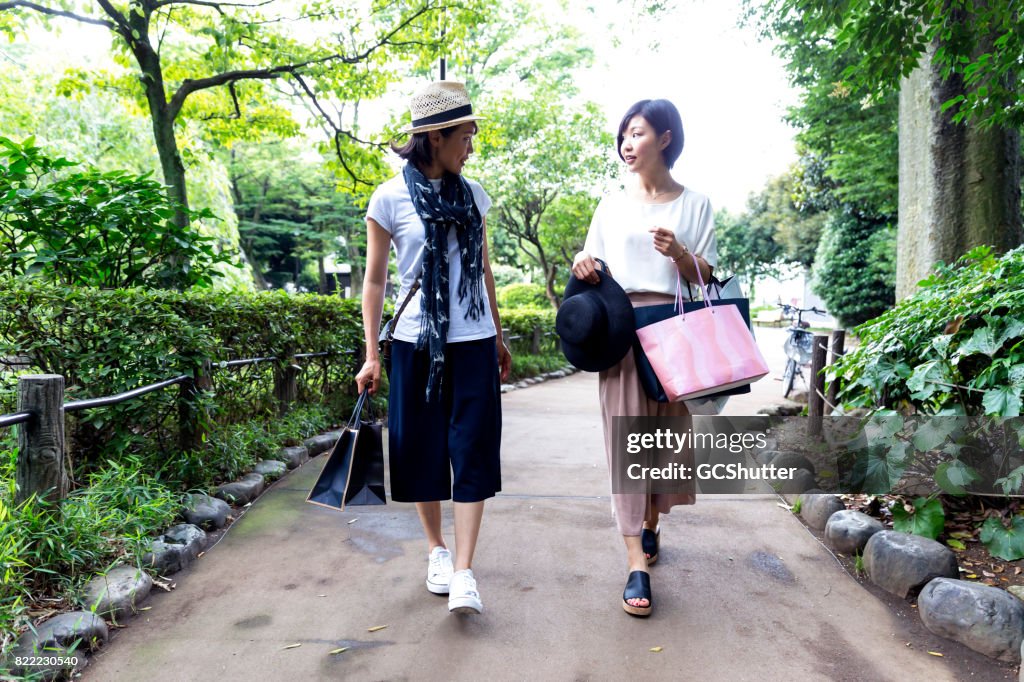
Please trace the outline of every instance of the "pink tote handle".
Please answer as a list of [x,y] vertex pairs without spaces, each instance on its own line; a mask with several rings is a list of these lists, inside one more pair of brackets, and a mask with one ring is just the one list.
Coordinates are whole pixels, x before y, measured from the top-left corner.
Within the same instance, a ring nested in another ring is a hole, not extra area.
[[[690,253],[696,270],[702,294],[702,299],[706,308],[710,308],[714,312],[713,306],[710,301],[710,288],[704,283],[695,254]],[[683,305],[681,286],[681,276],[677,268],[676,310],[685,318],[685,311]]]

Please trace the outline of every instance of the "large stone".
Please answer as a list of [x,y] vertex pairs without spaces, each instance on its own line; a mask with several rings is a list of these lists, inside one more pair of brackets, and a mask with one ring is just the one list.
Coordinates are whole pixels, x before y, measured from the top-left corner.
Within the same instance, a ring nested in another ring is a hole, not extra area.
[[305,440],[303,444],[307,449],[309,458],[315,457],[324,452],[330,450],[341,436],[342,431],[333,431],[327,433],[312,437]]
[[298,467],[309,459],[309,454],[308,449],[304,446],[295,446],[283,448],[278,452],[278,458],[285,461],[288,468],[293,469]]
[[78,652],[85,649],[91,650],[97,648],[108,640],[108,628],[103,619],[94,613],[85,611],[77,611],[59,615],[38,626],[35,631],[29,630],[22,634],[10,656],[12,661],[19,657],[45,656],[78,658],[77,664],[59,665],[25,668],[13,667],[11,672],[16,675],[24,675],[30,673],[39,676],[32,679],[53,680],[63,678],[69,670],[84,667],[85,657]]
[[263,490],[265,482],[263,476],[257,473],[249,473],[237,481],[220,486],[215,490],[215,496],[231,504],[244,505],[255,499]]
[[846,509],[844,504],[836,495],[826,494],[817,494],[813,495],[803,494],[801,498],[801,508],[800,515],[809,526],[818,530],[824,529],[832,515]]
[[1021,647],[1024,640],[1024,603],[1001,589],[955,579],[937,578],[927,584],[918,597],[918,608],[923,624],[933,633],[956,641],[987,656],[1012,663],[1021,662]]
[[914,594],[931,580],[938,577],[955,578],[959,576],[957,561],[953,552],[947,547],[931,539],[890,530],[882,530],[872,535],[866,544],[863,557],[864,568],[873,583],[893,594],[905,598]]
[[780,493],[789,494],[799,494],[815,488],[817,484],[814,476],[810,471],[803,469],[798,469],[791,478],[785,479],[775,479],[771,480],[772,487]]
[[103,617],[112,617],[115,621],[122,620],[137,613],[137,606],[147,598],[153,585],[151,577],[144,571],[133,566],[119,565],[110,570],[107,574],[98,576],[89,581],[85,588],[84,607]]
[[814,474],[816,471],[814,464],[803,455],[795,452],[781,452],[772,459],[770,463],[777,468],[783,468],[804,469]]
[[203,493],[192,493],[188,497],[183,515],[188,523],[205,529],[220,528],[224,526],[231,511],[230,506],[223,500],[211,497]]
[[284,462],[275,460],[262,460],[254,466],[254,473],[260,474],[269,480],[275,480],[284,475],[287,471],[287,467]]
[[772,405],[758,409],[757,413],[762,415],[771,416],[795,416],[800,414],[804,406],[793,402],[787,402],[787,403]]
[[876,533],[884,530],[883,524],[875,518],[861,512],[853,510],[840,510],[830,516],[825,527],[825,538],[828,545],[838,552],[852,556],[858,553],[862,553],[870,537]]
[[143,556],[144,566],[153,568],[158,574],[167,575],[183,569],[195,559],[202,550],[206,542],[206,534],[202,529],[190,524],[179,524],[169,529],[159,538],[152,543],[150,552]]

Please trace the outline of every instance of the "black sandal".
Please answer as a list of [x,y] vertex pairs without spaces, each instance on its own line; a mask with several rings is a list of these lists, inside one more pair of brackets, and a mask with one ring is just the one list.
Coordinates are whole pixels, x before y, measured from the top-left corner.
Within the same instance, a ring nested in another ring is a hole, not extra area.
[[651,565],[657,561],[659,553],[660,543],[660,524],[654,531],[644,528],[641,534],[642,549],[647,558],[648,565]]
[[[633,571],[629,574],[623,594],[623,609],[628,613],[635,616],[645,617],[650,615],[653,603],[650,582],[650,577],[648,573],[644,571]],[[628,603],[627,599],[646,599],[648,603],[647,607],[638,606],[634,606]]]

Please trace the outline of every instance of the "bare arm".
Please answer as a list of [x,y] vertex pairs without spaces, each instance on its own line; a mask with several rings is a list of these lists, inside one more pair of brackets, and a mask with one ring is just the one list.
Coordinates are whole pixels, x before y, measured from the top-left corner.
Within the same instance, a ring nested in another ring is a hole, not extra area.
[[493,322],[497,333],[496,343],[498,355],[500,375],[502,382],[507,379],[511,370],[511,354],[503,339],[499,313],[496,301],[496,294],[494,280],[489,257],[488,243],[485,218],[483,224],[483,255],[484,279]]
[[357,374],[355,379],[360,393],[368,386],[371,394],[375,394],[380,384],[381,368],[378,345],[385,289],[387,278],[387,269],[391,240],[390,234],[375,221],[368,217],[367,222],[367,254],[362,293],[362,312],[366,350],[364,365]]

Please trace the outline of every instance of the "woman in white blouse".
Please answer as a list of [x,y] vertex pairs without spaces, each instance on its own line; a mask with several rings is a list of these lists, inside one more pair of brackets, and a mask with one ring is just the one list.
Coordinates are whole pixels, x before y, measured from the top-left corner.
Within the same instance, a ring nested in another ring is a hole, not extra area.
[[[618,154],[637,181],[623,191],[604,196],[595,212],[583,250],[575,256],[572,271],[577,278],[597,284],[598,258],[606,263],[609,273],[627,293],[634,307],[671,302],[676,294],[677,272],[685,282],[698,282],[697,267],[704,281],[708,281],[717,259],[713,212],[708,198],[677,182],[669,172],[682,151],[684,138],[679,112],[670,101],[660,99],[639,101],[626,112],[618,128]],[[612,494],[612,504],[619,531],[623,534],[628,556],[629,577],[623,596],[622,608],[632,615],[649,616],[653,604],[648,567],[657,560],[660,540],[659,515],[670,511],[672,506],[695,503],[693,492],[674,494]],[[632,350],[615,366],[600,373],[599,384],[607,456],[611,466],[613,418],[624,416],[675,417],[689,414],[684,403],[661,403],[647,397],[640,383]]]

